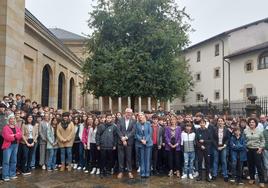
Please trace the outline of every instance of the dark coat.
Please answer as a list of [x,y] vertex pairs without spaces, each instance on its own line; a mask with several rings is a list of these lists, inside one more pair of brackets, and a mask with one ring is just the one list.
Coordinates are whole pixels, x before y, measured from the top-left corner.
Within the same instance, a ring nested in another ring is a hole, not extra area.
[[238,154],[240,158],[240,161],[245,161],[247,160],[247,156],[246,145],[245,137],[241,135],[239,139],[237,139],[237,137],[233,135],[230,139],[230,141],[231,157],[232,161],[237,161],[238,159]]
[[117,126],[114,124],[103,124],[99,126],[96,133],[96,145],[101,147],[99,148],[102,149],[108,149],[110,150],[114,148],[112,147],[116,147],[117,143]]
[[132,119],[129,120],[129,125],[127,129],[126,128],[126,118],[123,118],[119,119],[119,120],[117,124],[118,138],[118,145],[123,145],[122,140],[121,142],[121,138],[125,136],[128,137],[127,143],[129,144],[127,145],[133,145],[134,143],[135,134],[136,120]]

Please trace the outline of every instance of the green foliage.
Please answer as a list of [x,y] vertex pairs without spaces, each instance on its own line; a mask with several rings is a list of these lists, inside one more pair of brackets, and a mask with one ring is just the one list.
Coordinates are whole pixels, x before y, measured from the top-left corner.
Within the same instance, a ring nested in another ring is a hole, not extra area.
[[187,63],[181,55],[182,50],[188,45],[188,33],[190,30],[190,25],[186,22],[189,18],[184,9],[180,10],[173,0],[99,0],[98,4],[90,15],[89,23],[89,27],[94,30],[93,34],[89,37],[88,45],[88,50],[91,55],[86,61],[84,65],[83,70],[86,80],[84,87],[85,91],[91,91],[96,97],[103,96],[125,97],[129,96],[134,97],[138,96],[149,97],[166,100],[185,95],[192,85],[191,81],[192,79],[188,70]]

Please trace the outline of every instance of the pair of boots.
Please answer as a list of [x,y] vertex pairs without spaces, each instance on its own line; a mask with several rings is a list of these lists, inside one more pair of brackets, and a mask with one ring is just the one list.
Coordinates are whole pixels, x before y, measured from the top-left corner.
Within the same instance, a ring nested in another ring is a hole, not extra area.
[[60,170],[61,172],[65,171],[65,168],[67,168],[68,171],[71,171],[72,169],[71,165],[70,164],[66,167],[65,166],[66,165],[62,164]]
[[[196,177],[196,181],[201,181],[202,179],[202,172],[199,172],[199,174],[197,178]],[[207,182],[211,182],[211,180],[208,173],[207,175],[206,173],[206,180]]]

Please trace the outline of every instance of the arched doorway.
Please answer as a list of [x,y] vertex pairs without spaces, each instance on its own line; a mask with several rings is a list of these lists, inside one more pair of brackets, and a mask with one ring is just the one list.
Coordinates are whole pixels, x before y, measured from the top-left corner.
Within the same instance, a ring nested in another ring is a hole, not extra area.
[[65,80],[65,76],[63,72],[62,71],[59,75],[58,80],[58,106],[57,104],[58,108],[59,109],[63,109],[64,99]]
[[72,109],[74,104],[73,103],[73,99],[75,98],[74,93],[74,80],[72,77],[70,80],[69,96],[69,109]]
[[41,105],[44,106],[49,106],[49,102],[50,88],[51,73],[52,71],[49,65],[45,65],[42,72],[42,82],[41,99]]

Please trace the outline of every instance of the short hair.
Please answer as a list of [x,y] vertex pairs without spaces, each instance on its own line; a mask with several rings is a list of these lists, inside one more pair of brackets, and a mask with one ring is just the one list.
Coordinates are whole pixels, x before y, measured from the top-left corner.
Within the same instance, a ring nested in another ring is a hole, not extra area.
[[233,128],[233,132],[240,131],[241,131],[241,128],[238,126],[237,126]]
[[16,98],[18,96],[22,96],[20,94],[16,94]]
[[108,116],[112,116],[112,114],[111,113],[107,113],[105,117],[107,118]]
[[252,121],[254,121],[257,127],[258,123],[258,120],[255,118],[249,118],[248,120],[248,124]]
[[31,103],[31,100],[30,99],[26,99],[25,102],[25,103],[29,103],[27,102]]
[[154,114],[152,117],[152,119],[158,119],[158,115]]

